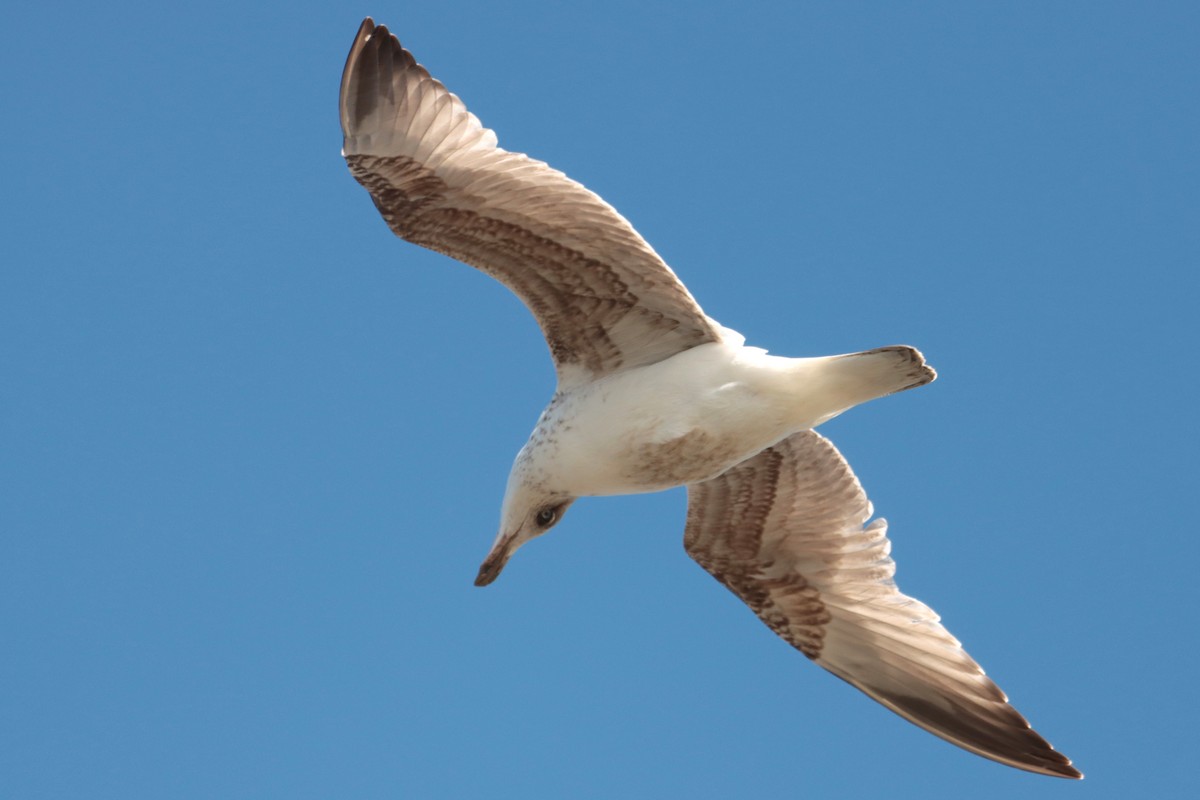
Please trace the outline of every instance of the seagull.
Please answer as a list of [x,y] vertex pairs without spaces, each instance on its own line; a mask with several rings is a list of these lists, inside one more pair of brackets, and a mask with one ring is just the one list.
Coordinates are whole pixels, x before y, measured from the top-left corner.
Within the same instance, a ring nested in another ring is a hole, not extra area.
[[557,372],[557,389],[512,466],[502,503],[499,532],[474,581],[481,587],[495,580],[516,549],[560,523],[575,498],[652,492],[685,485],[689,495],[683,545],[689,555],[744,602],[770,629],[814,662],[916,725],[966,750],[1010,766],[1051,776],[1082,778],[1081,773],[1033,729],[927,606],[897,590],[885,519],[875,519],[867,495],[838,449],[813,428],[860,403],[930,383],[937,375],[915,348],[899,345],[830,357],[784,358],[744,344],[744,337],[710,319],[671,269],[616,210],[582,185],[542,162],[499,148],[496,137],[382,25],[363,21],[347,58],[339,93],[344,159],[394,234],[472,266],[504,283],[531,309],[547,341]]

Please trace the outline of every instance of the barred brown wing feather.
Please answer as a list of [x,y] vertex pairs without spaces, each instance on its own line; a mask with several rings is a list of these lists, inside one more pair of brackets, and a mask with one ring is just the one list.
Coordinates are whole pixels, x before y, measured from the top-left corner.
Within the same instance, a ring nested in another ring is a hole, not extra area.
[[873,510],[858,480],[833,445],[813,431],[798,433],[709,481],[690,486],[685,548],[698,563],[740,597],[770,628],[818,664],[917,725],[961,747],[1004,764],[1039,773],[1074,778],[1082,777],[1069,760],[1038,735],[927,606],[900,593],[892,579],[895,571],[884,519],[867,523]]
[[591,191],[545,164],[498,148],[495,135],[470,114],[462,102],[429,74],[386,28],[366,19],[354,42],[343,74],[340,101],[345,157],[353,175],[370,193],[385,222],[400,237],[472,265],[509,286],[534,313],[555,359],[560,385],[569,386],[627,368],[654,363],[696,345],[721,339],[719,333],[672,271],[621,215]]

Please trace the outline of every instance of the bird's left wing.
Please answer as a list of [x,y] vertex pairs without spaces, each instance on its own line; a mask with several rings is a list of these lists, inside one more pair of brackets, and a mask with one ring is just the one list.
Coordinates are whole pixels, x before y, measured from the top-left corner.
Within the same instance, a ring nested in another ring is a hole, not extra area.
[[866,524],[873,509],[857,479],[834,445],[813,431],[794,435],[713,479],[690,486],[685,549],[700,565],[740,597],[770,628],[812,660],[908,720],[958,746],[1007,765],[1043,774],[1082,778],[1066,757],[1053,749],[1008,702],[1006,696],[941,624],[929,607],[900,593],[892,579],[895,571],[883,518]]
[[531,309],[551,349],[561,388],[588,381],[622,369],[655,363],[696,345],[721,340],[720,328],[708,319],[677,276],[619,213],[590,190],[541,162],[498,148],[495,134],[482,126],[461,101],[422,67],[386,28],[366,19],[360,29],[348,57],[341,84],[340,113],[344,139],[343,153],[354,177],[368,190],[389,227],[402,238],[468,263],[507,285]]

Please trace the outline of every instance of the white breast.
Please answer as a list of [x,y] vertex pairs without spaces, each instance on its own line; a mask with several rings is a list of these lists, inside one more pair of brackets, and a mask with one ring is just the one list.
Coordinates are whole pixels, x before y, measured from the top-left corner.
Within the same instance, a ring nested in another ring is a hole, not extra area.
[[553,477],[555,487],[574,496],[641,493],[708,479],[783,438],[796,427],[795,360],[769,356],[763,351],[729,343],[702,344],[660,363],[612,375],[559,398],[546,412],[532,436],[527,455],[538,463],[538,472]]

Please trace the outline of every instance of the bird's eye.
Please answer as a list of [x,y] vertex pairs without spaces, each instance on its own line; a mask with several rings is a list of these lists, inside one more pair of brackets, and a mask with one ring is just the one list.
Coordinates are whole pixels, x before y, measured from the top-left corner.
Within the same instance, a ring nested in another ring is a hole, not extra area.
[[539,526],[544,527],[548,527],[556,521],[558,514],[557,510],[553,508],[543,508],[536,516],[536,521]]

